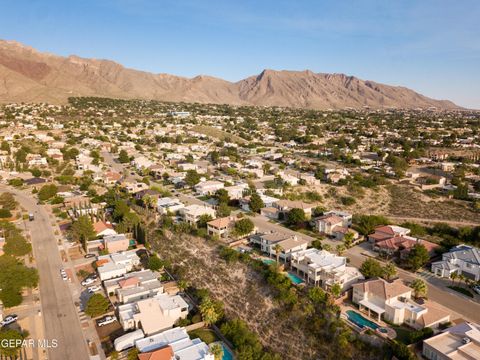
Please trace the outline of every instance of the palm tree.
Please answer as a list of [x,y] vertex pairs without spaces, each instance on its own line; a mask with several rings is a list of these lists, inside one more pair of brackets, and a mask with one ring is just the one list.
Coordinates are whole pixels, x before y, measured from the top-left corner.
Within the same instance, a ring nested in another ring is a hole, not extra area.
[[218,343],[215,343],[210,345],[210,352],[214,355],[214,359],[217,360],[221,360],[223,357],[223,350],[222,346]]
[[450,279],[452,280],[452,285],[454,284],[456,279],[458,278],[458,274],[455,272],[454,272],[450,275]]
[[279,258],[280,254],[284,249],[278,244],[276,244],[273,249],[274,249],[276,256],[276,260],[278,266],[279,264]]
[[421,297],[425,297],[427,294],[428,289],[426,283],[421,279],[415,279],[410,285],[414,292],[414,296],[417,298]]
[[341,256],[346,249],[345,245],[341,244],[340,244],[336,246],[336,250],[338,255]]
[[458,275],[459,281],[460,282],[465,282],[466,280],[466,276],[462,273]]
[[335,283],[330,287],[330,291],[332,295],[335,299],[339,297],[341,293],[342,289],[341,285],[337,283]]

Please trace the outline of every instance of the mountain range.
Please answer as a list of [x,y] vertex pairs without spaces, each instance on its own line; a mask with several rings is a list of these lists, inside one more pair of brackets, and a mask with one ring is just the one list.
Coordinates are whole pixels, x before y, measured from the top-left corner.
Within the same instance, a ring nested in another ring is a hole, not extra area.
[[454,109],[459,107],[448,100],[435,100],[417,93],[405,87],[391,86],[342,74],[315,73],[311,71],[286,71],[264,70],[258,75],[252,76],[236,82],[231,82],[213,77],[200,75],[193,78],[188,78],[166,74],[156,74],[130,69],[110,60],[86,59],[74,55],[66,57],[41,52],[17,42],[0,40],[0,102],[35,102],[66,103],[68,98],[74,96],[90,96],[132,99],[149,99],[162,101],[212,103],[224,104],[293,107],[320,109],[360,108],[367,106],[374,108],[421,108]]

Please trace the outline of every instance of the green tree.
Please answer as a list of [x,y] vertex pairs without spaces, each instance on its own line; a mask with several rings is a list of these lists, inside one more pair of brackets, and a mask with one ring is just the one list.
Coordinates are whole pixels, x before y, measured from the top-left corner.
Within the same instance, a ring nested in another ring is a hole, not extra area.
[[223,308],[219,302],[214,301],[208,296],[203,298],[199,306],[199,309],[202,316],[203,321],[208,325],[212,325],[219,321],[223,315]]
[[16,233],[11,234],[6,237],[6,243],[3,249],[5,254],[20,257],[28,254],[32,252],[32,247],[30,243],[19,233],[15,232]]
[[85,309],[85,313],[93,318],[102,315],[106,313],[110,305],[109,301],[102,295],[99,293],[95,293],[88,299],[87,304]]
[[86,250],[86,243],[91,240],[95,239],[96,235],[91,219],[88,215],[82,215],[74,222],[71,228],[71,232],[73,240],[80,242],[83,246]]
[[397,275],[397,271],[396,266],[392,263],[387,263],[383,269],[383,276],[387,281],[392,279],[393,278]]
[[279,258],[282,251],[284,250],[281,245],[277,244],[275,244],[273,248],[274,252],[275,250],[276,260],[277,264],[279,264]]
[[4,140],[5,141],[2,141],[0,146],[0,150],[7,152],[9,155],[11,151],[10,149],[10,146],[8,142]]
[[304,224],[306,220],[306,216],[304,210],[299,208],[294,208],[288,212],[287,217],[287,224],[290,225],[299,227],[303,225]]
[[0,332],[0,354],[6,357],[11,358],[17,358],[17,356],[21,347],[21,342],[24,338],[22,334],[16,330],[10,329],[2,329]]
[[251,219],[247,218],[243,218],[235,222],[234,229],[234,231],[237,235],[242,236],[248,234],[249,234],[253,231],[255,227],[253,222]]
[[363,262],[360,268],[360,272],[367,278],[380,277],[382,276],[384,272],[382,267],[380,263],[378,261],[369,258]]
[[385,225],[389,224],[388,219],[382,216],[374,215],[361,215],[359,216],[355,216],[353,220],[356,229],[363,235],[368,235],[374,232],[375,227],[381,225]]
[[413,248],[410,251],[407,258],[407,262],[410,268],[414,271],[416,271],[426,264],[429,261],[430,257],[428,251],[424,245],[420,244],[415,244]]
[[11,193],[7,192],[5,192],[0,195],[0,205],[2,208],[12,211],[10,210],[15,210],[18,204],[14,197]]
[[130,158],[127,153],[126,150],[123,149],[119,152],[118,161],[123,164],[128,163],[130,162]]
[[186,175],[185,178],[185,182],[188,186],[192,187],[199,183],[201,178],[200,174],[196,173],[198,172],[194,170],[188,170]]
[[130,349],[127,354],[127,360],[138,360],[139,350],[135,347],[131,349]]
[[217,360],[222,360],[224,352],[223,353],[223,348],[219,343],[215,343],[210,345],[210,352],[214,355],[214,359]]
[[254,212],[259,213],[261,208],[265,207],[265,205],[263,201],[259,195],[256,192],[251,195],[250,200],[249,207],[252,212]]
[[22,300],[22,295],[21,293],[24,288],[35,288],[38,284],[38,273],[36,269],[27,267],[21,262],[12,256],[5,255],[0,257],[0,299],[3,303],[5,307],[13,307],[21,304]]
[[7,209],[0,209],[0,218],[3,219],[11,218],[13,216],[11,212]]
[[216,191],[215,196],[215,197],[219,203],[220,204],[224,203],[227,204],[230,202],[230,198],[227,190],[224,189],[220,189]]
[[56,185],[54,184],[47,184],[49,185],[45,185],[39,190],[38,195],[39,200],[44,201],[45,201],[57,195],[58,189]]
[[330,291],[332,295],[334,298],[338,298],[340,296],[342,289],[341,285],[339,283],[335,283],[330,287]]
[[206,228],[209,221],[213,220],[212,216],[208,214],[204,214],[200,216],[197,222],[197,224],[198,228]]
[[414,296],[417,298],[421,297],[425,297],[427,294],[428,289],[426,283],[421,279],[414,279],[410,285],[410,286],[414,291]]
[[226,203],[220,203],[218,207],[217,208],[217,216],[220,217],[226,217],[230,215],[232,210],[228,204]]
[[156,255],[158,254],[153,254],[149,257],[148,262],[148,268],[153,271],[157,271],[161,270],[164,266],[164,262]]

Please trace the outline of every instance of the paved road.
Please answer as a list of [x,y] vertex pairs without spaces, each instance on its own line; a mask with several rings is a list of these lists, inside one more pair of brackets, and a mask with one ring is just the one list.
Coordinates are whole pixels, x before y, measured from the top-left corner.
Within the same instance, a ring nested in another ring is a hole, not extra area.
[[123,175],[126,181],[134,181],[139,179],[141,178],[137,175],[131,175],[131,171],[128,170],[126,165],[118,162],[115,159],[113,154],[107,151],[103,151],[102,150],[101,155],[103,158],[105,163],[109,166],[115,171]]
[[35,220],[27,223],[27,227],[31,234],[33,251],[37,264],[40,280],[40,294],[42,313],[44,320],[46,339],[55,339],[59,342],[57,348],[48,349],[48,360],[89,359],[89,354],[78,317],[77,311],[73,302],[68,283],[62,280],[59,273],[62,263],[48,213],[42,206],[37,205],[35,200],[20,191],[8,189],[10,192],[14,193],[20,205],[28,211],[35,214]]
[[[407,282],[410,282],[417,278],[420,278],[426,281],[428,288],[428,298],[453,311],[452,318],[460,317],[473,322],[480,323],[480,303],[458,294],[452,290],[439,285],[436,278],[426,278],[401,269],[397,268],[398,274],[400,278]],[[363,243],[347,250],[346,255],[350,259],[350,263],[352,266],[359,267],[368,257],[361,254],[369,252],[368,243]]]

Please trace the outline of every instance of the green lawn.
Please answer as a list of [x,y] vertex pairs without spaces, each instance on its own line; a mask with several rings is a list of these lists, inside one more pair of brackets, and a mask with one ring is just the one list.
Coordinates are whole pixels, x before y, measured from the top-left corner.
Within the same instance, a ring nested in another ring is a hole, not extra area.
[[404,327],[396,325],[391,325],[392,328],[396,331],[397,335],[396,340],[397,340],[405,344],[409,344],[409,334],[413,331]]
[[469,297],[473,298],[474,296],[468,289],[458,286],[449,286],[447,287],[453,290],[463,294]]
[[195,338],[200,338],[201,340],[207,344],[214,342],[219,340],[216,335],[214,331],[210,329],[206,329],[202,328],[204,329],[199,329],[190,331],[189,334],[192,339]]

